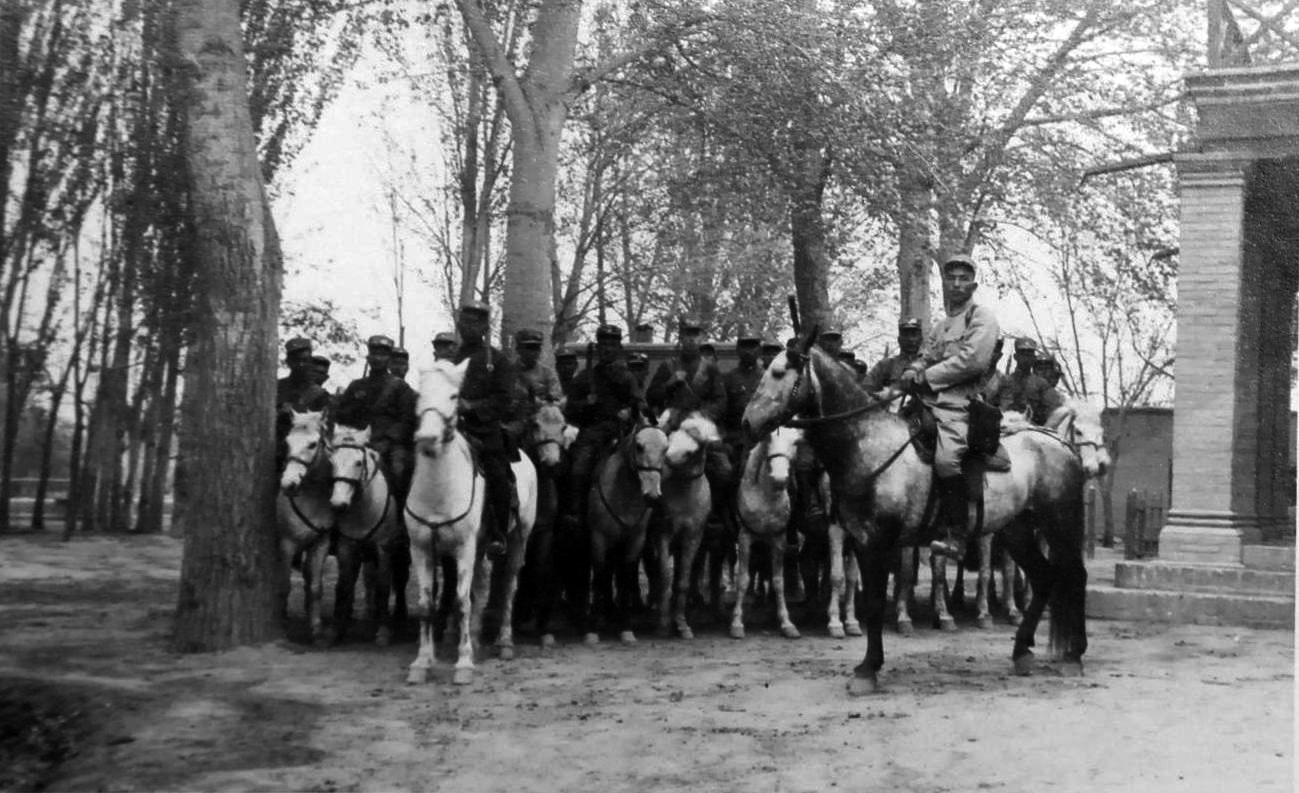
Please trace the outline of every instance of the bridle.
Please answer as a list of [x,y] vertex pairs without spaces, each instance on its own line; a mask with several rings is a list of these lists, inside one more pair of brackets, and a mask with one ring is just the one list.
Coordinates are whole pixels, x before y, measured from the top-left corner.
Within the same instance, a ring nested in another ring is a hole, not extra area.
[[[331,449],[322,424],[318,431],[316,449],[312,458],[307,460],[295,455],[288,456],[286,463],[286,471],[288,463],[297,463],[304,467],[304,477],[322,456],[330,453]],[[329,529],[323,529],[316,525],[301,509],[298,502],[296,493],[285,494],[295,516],[306,526],[318,535],[325,535]]]
[[440,441],[442,445],[450,444],[456,432],[456,417],[447,414],[435,406],[430,406],[421,410],[418,415],[417,420],[422,421],[424,416],[429,413],[435,414],[442,420],[443,424],[442,436]]
[[[353,486],[352,500],[354,500],[372,484],[382,471],[377,451],[369,447],[353,442],[334,444],[331,448],[331,455],[341,449],[351,449],[361,452],[361,477],[338,476],[335,472],[330,481],[335,484],[341,482]],[[361,539],[361,543],[368,542],[374,534],[385,521],[394,498],[391,487],[388,487],[385,497],[383,510],[376,521]]]
[[[640,428],[634,428],[631,434],[626,437],[621,443],[622,447],[619,451],[622,457],[624,470],[628,472],[634,484],[639,485],[635,479],[635,475],[646,472],[662,475],[662,465],[656,466],[644,465],[639,461],[634,453],[636,442],[636,435]],[[634,523],[639,523],[652,508],[652,504],[646,503],[644,508],[632,524],[624,521],[610,502],[602,486],[601,479],[598,473],[594,478],[595,489],[606,512],[623,531],[631,531],[634,527]]]
[[[872,411],[885,408],[895,400],[899,398],[901,394],[882,400],[873,398],[867,404],[834,414],[824,415],[821,393],[812,363],[812,355],[799,353],[801,360],[799,366],[790,367],[785,370],[786,375],[791,370],[797,372],[798,377],[795,381],[785,407],[779,418],[778,425],[799,428],[809,428],[851,419]],[[815,416],[796,417],[800,411],[797,398],[804,379],[808,384],[808,402],[815,402],[817,412]],[[787,352],[787,360],[791,353]]]
[[697,466],[697,472],[677,477],[678,481],[694,481],[703,476],[706,470],[704,459],[707,452],[707,443],[690,436],[698,444],[695,449],[688,454],[680,464],[674,464],[665,457],[665,465],[675,472],[688,471]]

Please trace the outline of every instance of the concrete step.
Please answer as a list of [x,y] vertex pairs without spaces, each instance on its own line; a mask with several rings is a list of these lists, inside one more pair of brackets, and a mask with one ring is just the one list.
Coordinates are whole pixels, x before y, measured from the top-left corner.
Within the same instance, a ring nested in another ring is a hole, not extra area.
[[1117,562],[1115,572],[1114,586],[1121,589],[1253,594],[1293,598],[1295,587],[1294,572],[1253,569],[1241,566],[1229,566],[1153,561]]
[[1295,626],[1295,598],[1231,593],[1181,592],[1152,589],[1127,589],[1098,585],[1087,587],[1087,614],[1089,618],[1284,629],[1293,630]]
[[1292,545],[1260,545],[1242,545],[1242,561],[1245,567],[1257,570],[1284,571],[1294,574],[1296,567],[1296,547]]

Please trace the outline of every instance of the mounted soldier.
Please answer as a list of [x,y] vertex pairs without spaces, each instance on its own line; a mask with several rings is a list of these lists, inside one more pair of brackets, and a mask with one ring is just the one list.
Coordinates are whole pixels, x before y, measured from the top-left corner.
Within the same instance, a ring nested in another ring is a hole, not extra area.
[[785,350],[785,346],[776,341],[767,340],[761,342],[759,363],[762,370],[765,371],[777,355],[781,354]]
[[593,351],[595,360],[574,377],[564,413],[568,421],[579,428],[579,433],[571,448],[571,476],[564,524],[572,530],[582,526],[587,514],[588,493],[594,468],[602,452],[610,446],[643,407],[643,400],[638,384],[622,360],[622,330],[616,325],[601,325],[596,332],[596,340]]
[[395,347],[392,354],[389,366],[389,370],[391,374],[400,380],[404,381],[410,367],[410,358],[409,353],[405,348],[399,347]]
[[[696,410],[718,426],[722,426],[727,409],[727,399],[722,375],[715,361],[702,355],[702,323],[692,319],[683,319],[679,327],[678,354],[674,360],[664,362],[655,373],[646,392],[646,400],[657,415],[670,408],[681,418]],[[725,451],[718,444],[711,444],[707,450],[706,472],[714,492],[726,492],[732,477],[732,467]],[[666,425],[663,430],[669,434],[678,428]]]
[[276,381],[276,470],[281,471],[286,455],[284,441],[292,424],[293,412],[324,411],[331,405],[331,398],[316,380],[313,363],[311,341],[302,337],[295,337],[285,343],[285,364],[289,370],[289,375]]
[[879,397],[888,389],[900,389],[903,373],[919,359],[924,339],[923,329],[919,319],[913,317],[899,321],[897,340],[899,352],[895,355],[884,358],[874,365],[867,374],[863,385],[868,392]]
[[723,386],[726,396],[726,411],[720,426],[733,466],[740,463],[744,445],[744,434],[742,428],[743,412],[763,375],[763,369],[758,366],[761,344],[761,338],[753,334],[739,333],[736,340],[737,366],[723,376]]
[[1014,352],[1015,370],[1007,377],[1003,378],[993,401],[1002,411],[1014,411],[1026,415],[1034,423],[1041,425],[1046,418],[1062,401],[1056,393],[1048,394],[1050,385],[1033,371],[1039,350],[1035,339],[1022,337],[1015,341]]
[[632,353],[627,358],[627,365],[628,369],[636,379],[638,386],[643,392],[647,384],[649,373],[649,359],[644,353]]
[[485,552],[491,556],[503,556],[507,547],[507,535],[511,514],[519,506],[511,463],[518,450],[504,427],[512,419],[516,369],[513,359],[487,343],[486,338],[490,328],[490,308],[480,300],[461,304],[456,323],[461,342],[454,358],[454,363],[469,362],[459,393],[460,430],[470,438],[478,454],[486,485],[486,499],[491,515],[486,524],[488,535]]
[[417,396],[413,388],[390,372],[389,367],[395,347],[393,340],[385,335],[373,335],[367,341],[367,374],[349,384],[339,399],[337,415],[339,423],[358,428],[369,426],[370,430],[369,446],[379,452],[385,474],[399,503],[404,503],[413,470],[413,437],[415,429]]
[[533,329],[520,329],[515,334],[515,350],[517,358],[514,389],[514,414],[508,426],[515,443],[521,444],[528,423],[544,403],[558,404],[564,396],[554,370],[540,362],[544,339],[541,331]]
[[454,360],[456,355],[457,347],[457,340],[455,334],[451,332],[443,331],[435,334],[432,344],[435,360]]
[[982,379],[988,370],[999,333],[998,323],[991,309],[972,299],[978,286],[976,266],[970,256],[958,254],[947,258],[942,269],[946,317],[936,324],[919,359],[904,372],[901,385],[918,395],[935,417],[938,432],[933,466],[941,509],[941,519],[946,531],[946,540],[935,540],[931,545],[931,552],[959,559],[964,558],[965,542],[971,529],[966,485],[962,472],[962,462],[968,451],[969,401],[978,395]]
[[564,398],[570,397],[573,380],[579,365],[577,352],[568,348],[563,348],[555,351],[555,372]]
[[311,355],[312,373],[312,377],[315,383],[323,388],[328,379],[331,366],[331,362],[329,358],[323,355]]

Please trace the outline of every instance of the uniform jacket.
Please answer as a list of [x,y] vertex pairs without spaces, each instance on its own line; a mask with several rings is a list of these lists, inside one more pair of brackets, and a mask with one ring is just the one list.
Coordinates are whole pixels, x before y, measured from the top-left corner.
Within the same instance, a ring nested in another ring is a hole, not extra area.
[[548,402],[558,403],[565,395],[552,368],[538,362],[532,369],[525,369],[520,366],[516,369],[515,392],[516,418],[524,418],[533,415],[542,404]]
[[744,412],[763,375],[763,371],[756,363],[751,369],[745,370],[739,366],[726,373],[723,378],[723,386],[725,394],[725,415],[721,427],[727,433],[735,433],[740,431]]
[[514,360],[489,344],[462,342],[455,358],[456,364],[469,359],[469,364],[460,390],[461,428],[484,443],[484,448],[496,448],[495,444],[503,443],[501,427],[513,418],[516,372]]
[[992,400],[1002,411],[1011,410],[1030,414],[1034,423],[1041,424],[1052,411],[1063,403],[1059,393],[1043,379],[1030,371],[1016,371],[1003,378]]
[[277,437],[282,438],[286,437],[292,422],[290,409],[300,412],[309,411],[322,411],[332,406],[332,398],[326,390],[309,379],[295,380],[291,375],[277,380],[276,389],[276,407],[277,411],[276,426]]
[[900,386],[902,373],[920,358],[920,353],[909,357],[900,353],[893,356],[882,359],[870,369],[865,378],[863,385],[869,392],[874,393],[891,386],[896,387]]
[[[568,422],[583,428],[605,422],[616,422],[620,411],[627,408],[637,411],[643,402],[638,382],[622,360],[609,363],[595,362],[593,366],[582,369],[574,377],[564,411]],[[587,403],[590,394],[597,396],[594,404]]]
[[[662,363],[654,374],[646,393],[647,402],[657,413],[671,407],[684,411],[697,410],[720,426],[727,412],[727,397],[720,370],[716,364],[702,357],[688,364],[679,360]],[[685,382],[674,382],[674,374],[679,373],[683,376]]]
[[992,310],[972,300],[958,309],[948,311],[947,316],[938,322],[931,332],[921,354],[926,382],[938,395],[943,402],[963,400],[977,393],[982,378],[989,368],[1000,329]]
[[409,384],[386,371],[381,377],[370,376],[358,379],[349,384],[339,399],[338,419],[345,424],[364,424],[370,426],[371,446],[395,445],[405,447],[412,445],[416,422],[416,410],[417,394]]

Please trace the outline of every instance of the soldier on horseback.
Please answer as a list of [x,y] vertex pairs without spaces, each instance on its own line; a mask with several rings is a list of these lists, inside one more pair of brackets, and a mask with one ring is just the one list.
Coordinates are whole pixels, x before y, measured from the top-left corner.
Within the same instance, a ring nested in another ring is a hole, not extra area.
[[354,427],[370,427],[369,446],[378,451],[385,473],[399,504],[403,503],[413,470],[413,437],[415,429],[417,395],[413,388],[390,372],[389,367],[395,347],[393,340],[385,335],[373,335],[367,341],[367,374],[349,384],[339,399],[338,422]]
[[878,397],[885,390],[891,388],[896,389],[900,388],[903,373],[919,359],[924,338],[920,320],[915,317],[899,321],[897,341],[899,348],[898,354],[882,359],[870,369],[863,384],[868,392]]
[[596,330],[595,361],[576,375],[564,411],[568,421],[579,428],[579,433],[571,448],[571,473],[569,497],[566,502],[569,511],[563,517],[564,524],[571,530],[581,526],[587,514],[587,500],[594,468],[600,453],[612,443],[642,407],[642,397],[638,384],[622,360],[622,330],[616,325],[602,325]]
[[[722,426],[727,409],[727,395],[720,370],[714,360],[704,357],[701,353],[703,326],[698,320],[682,319],[679,328],[678,354],[676,360],[664,362],[656,371],[646,391],[646,401],[657,414],[674,407],[676,415],[683,418],[693,411],[697,411],[717,425]],[[706,450],[706,474],[714,492],[726,492],[732,477],[732,467],[725,450],[715,443]],[[670,434],[676,427],[663,427],[665,432]]]
[[486,498],[493,517],[488,524],[487,555],[502,556],[507,549],[507,534],[512,513],[518,508],[518,497],[510,462],[518,451],[504,426],[511,420],[514,406],[515,368],[513,360],[487,343],[486,337],[490,327],[490,308],[481,301],[470,301],[460,307],[456,323],[461,342],[454,358],[455,363],[469,361],[459,395],[460,430],[472,439],[477,450],[487,489]]
[[1044,379],[1034,372],[1034,365],[1037,359],[1038,347],[1034,338],[1022,337],[1015,341],[1014,352],[1015,370],[1007,377],[1003,379],[992,401],[1003,411],[1010,410],[1025,414],[1035,424],[1041,425],[1050,413],[1062,403],[1058,393],[1053,390]]
[[331,366],[331,362],[329,358],[323,355],[311,355],[312,371],[312,376],[315,383],[323,388],[328,379]]
[[528,424],[543,404],[558,404],[564,396],[554,370],[540,361],[543,344],[542,332],[534,329],[520,329],[515,334],[515,348],[517,359],[514,388],[514,412],[507,428],[516,444],[521,444]]
[[313,364],[311,341],[302,337],[295,337],[285,344],[286,365],[289,369],[289,375],[278,380],[276,386],[276,451],[277,471],[282,470],[286,457],[285,439],[292,424],[292,411],[323,411],[331,404],[331,398],[317,381]]
[[968,255],[958,254],[947,258],[942,267],[946,315],[935,327],[920,357],[902,376],[902,385],[917,394],[934,415],[938,430],[934,462],[934,471],[947,539],[933,541],[931,552],[959,559],[964,558],[965,542],[970,530],[966,485],[962,472],[962,461],[968,450],[969,400],[979,394],[981,382],[988,369],[1000,328],[991,309],[972,299],[977,288],[975,263]]
[[568,348],[555,351],[555,372],[562,394],[566,398],[570,397],[573,380],[577,372],[579,364],[577,352]]

